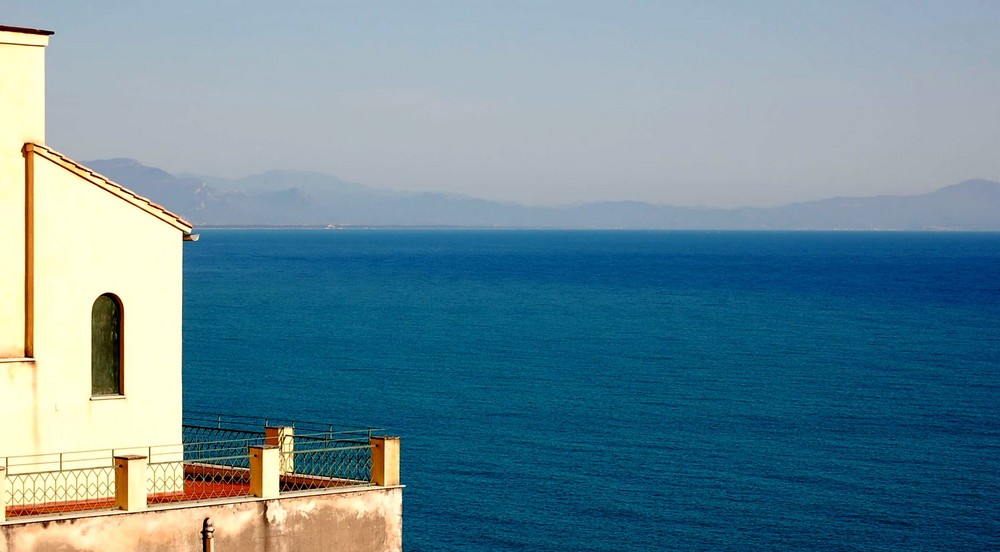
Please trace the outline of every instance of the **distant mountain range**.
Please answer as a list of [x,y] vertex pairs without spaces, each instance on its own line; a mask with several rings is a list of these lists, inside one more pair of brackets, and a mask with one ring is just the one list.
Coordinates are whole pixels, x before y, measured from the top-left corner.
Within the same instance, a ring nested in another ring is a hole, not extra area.
[[201,226],[435,226],[569,228],[785,230],[1000,230],[1000,183],[987,180],[969,180],[922,195],[836,198],[767,208],[716,209],[669,206],[630,201],[601,202],[561,207],[536,207],[501,203],[472,197],[441,193],[412,193],[381,190],[343,181],[331,175],[300,171],[276,170],[235,180],[193,175],[174,175],[128,158],[88,161],[85,165]]

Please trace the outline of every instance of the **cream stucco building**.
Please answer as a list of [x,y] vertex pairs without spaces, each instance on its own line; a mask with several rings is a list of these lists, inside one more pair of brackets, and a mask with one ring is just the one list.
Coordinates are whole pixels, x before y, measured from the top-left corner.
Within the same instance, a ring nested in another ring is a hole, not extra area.
[[181,441],[181,278],[183,240],[192,230],[190,223],[50,149],[45,143],[44,58],[50,32],[0,27],[0,99],[0,257],[4,264],[0,276],[0,417],[18,422],[6,425],[3,454],[19,456],[57,451],[123,448]]
[[184,241],[191,241],[191,223],[49,148],[45,134],[45,52],[52,32],[0,25],[0,405],[4,439],[0,440],[0,551],[54,547],[66,550],[163,550],[189,547],[202,538],[202,519],[214,518],[217,534],[235,549],[330,549],[331,538],[358,550],[398,550],[401,546],[401,490],[398,471],[398,438],[374,435],[372,429],[344,433],[307,424],[225,428],[222,423],[185,422],[182,404],[182,264]]

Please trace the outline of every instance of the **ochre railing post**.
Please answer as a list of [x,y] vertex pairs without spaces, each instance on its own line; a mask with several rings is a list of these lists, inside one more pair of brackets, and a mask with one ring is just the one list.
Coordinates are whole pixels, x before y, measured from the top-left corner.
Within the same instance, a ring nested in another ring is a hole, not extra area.
[[6,521],[6,502],[5,504],[6,496],[6,468],[0,465],[0,522]]
[[399,466],[400,462],[400,438],[395,436],[373,436],[369,438],[372,451],[372,482],[379,486],[394,486],[400,484]]
[[279,496],[280,490],[280,465],[279,448],[271,445],[250,446],[250,495],[261,498],[274,498]]
[[132,455],[114,456],[116,482],[115,489],[115,505],[123,510],[130,511],[144,510],[147,506],[146,474],[147,456]]
[[294,473],[294,428],[289,426],[284,426],[280,427],[265,427],[265,444],[279,447],[281,456],[280,466],[281,474]]

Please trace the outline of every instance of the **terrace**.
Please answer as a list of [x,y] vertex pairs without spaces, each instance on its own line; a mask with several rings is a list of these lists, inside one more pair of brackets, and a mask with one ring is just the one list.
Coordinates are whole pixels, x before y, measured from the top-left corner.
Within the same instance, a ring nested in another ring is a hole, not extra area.
[[102,512],[168,509],[359,490],[371,487],[391,487],[399,485],[399,440],[373,428],[352,428],[311,422],[187,413],[184,418],[182,443],[123,449],[69,452],[0,458],[0,522],[27,522],[50,516],[84,516]]

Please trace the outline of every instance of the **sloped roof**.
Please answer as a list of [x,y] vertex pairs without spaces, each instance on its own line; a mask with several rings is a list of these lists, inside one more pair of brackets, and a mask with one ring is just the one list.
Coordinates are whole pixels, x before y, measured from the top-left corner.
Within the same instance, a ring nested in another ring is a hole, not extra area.
[[106,177],[93,171],[46,146],[28,142],[24,147],[25,153],[38,155],[75,174],[94,185],[131,204],[141,209],[183,232],[188,233],[192,230],[193,225],[178,215],[169,211],[162,206],[129,190]]

